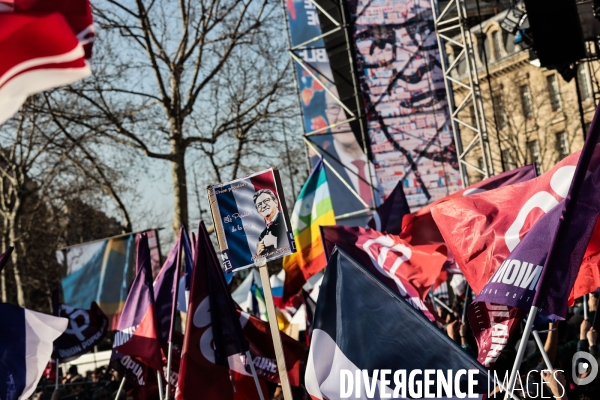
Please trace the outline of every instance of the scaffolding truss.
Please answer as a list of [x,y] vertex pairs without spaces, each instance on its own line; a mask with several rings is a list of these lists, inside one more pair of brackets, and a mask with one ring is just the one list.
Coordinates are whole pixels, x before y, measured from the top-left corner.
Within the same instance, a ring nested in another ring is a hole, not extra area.
[[[475,171],[485,178],[492,176],[494,172],[485,117],[472,37],[467,24],[466,0],[450,0],[440,12],[438,0],[431,0],[434,23],[440,53],[440,57],[448,99],[448,103],[457,151],[459,165],[465,186],[469,185],[469,172]],[[451,46],[454,50],[454,56],[451,61],[447,56],[446,46]],[[460,91],[464,96],[457,105],[454,95],[455,91]],[[473,160],[479,160],[478,165],[474,164]],[[462,112],[472,110],[472,114]],[[464,73],[458,70],[464,67]]]

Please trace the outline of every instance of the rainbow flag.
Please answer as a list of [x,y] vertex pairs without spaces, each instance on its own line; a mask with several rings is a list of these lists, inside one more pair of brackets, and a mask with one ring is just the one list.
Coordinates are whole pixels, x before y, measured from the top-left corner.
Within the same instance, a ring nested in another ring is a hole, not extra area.
[[283,298],[284,300],[298,293],[309,278],[323,269],[327,263],[321,239],[320,226],[335,225],[335,218],[324,166],[322,158],[315,166],[311,174],[300,192],[292,213],[291,223],[294,233],[297,252],[284,258],[283,267],[286,273],[285,277]]

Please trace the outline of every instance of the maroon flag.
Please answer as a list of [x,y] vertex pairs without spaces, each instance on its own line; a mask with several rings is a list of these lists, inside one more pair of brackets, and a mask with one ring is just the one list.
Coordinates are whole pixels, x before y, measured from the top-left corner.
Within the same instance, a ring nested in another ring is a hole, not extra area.
[[410,213],[410,208],[406,199],[403,187],[403,180],[400,180],[388,198],[384,201],[382,205],[378,207],[377,211],[368,223],[368,227],[377,231],[396,235],[400,234],[402,226],[402,220],[404,216]]
[[10,258],[12,252],[14,248],[15,247],[8,247],[8,248],[4,253],[0,255],[0,273]]
[[[224,294],[221,280],[224,280],[219,262],[213,248],[203,222],[200,222],[194,255],[194,265],[191,284],[187,323],[181,358],[176,399],[188,399],[196,397],[198,393],[202,393],[204,399],[210,400],[214,399],[233,400],[233,390],[229,374],[229,366],[227,358],[239,342],[239,336],[243,337],[235,309],[231,310],[225,295],[233,302],[228,291]],[[238,350],[247,350],[247,346]],[[236,325],[230,318],[235,318]]]
[[70,84],[91,74],[90,64],[92,43],[94,38],[94,31],[91,8],[88,0],[5,0],[0,3],[0,76],[0,125],[14,114],[29,95],[55,87]]
[[157,370],[162,370],[163,364],[163,357],[157,332],[157,326],[155,314],[154,295],[151,266],[151,258],[147,235],[141,233],[137,245],[136,275],[122,311],[113,343],[113,360],[123,354],[136,358],[145,364]]
[[425,304],[425,299],[428,292],[435,283],[447,258],[445,244],[429,244],[414,246],[396,235],[386,234],[372,230],[358,227],[330,226],[321,228],[326,255],[329,256],[336,246],[343,250],[358,262],[374,274],[391,289],[397,293],[416,308],[423,312],[431,321],[436,319]]
[[[243,327],[243,332],[250,345],[250,351],[257,375],[261,378],[274,383],[280,383],[279,375],[270,327],[268,323],[246,313],[238,310],[240,321]],[[297,341],[285,334],[280,332],[289,380],[292,386],[300,386],[300,364],[306,360],[306,347]],[[251,371],[249,366],[244,364],[240,357],[233,356],[229,358],[229,365],[231,370],[244,375],[249,376]]]

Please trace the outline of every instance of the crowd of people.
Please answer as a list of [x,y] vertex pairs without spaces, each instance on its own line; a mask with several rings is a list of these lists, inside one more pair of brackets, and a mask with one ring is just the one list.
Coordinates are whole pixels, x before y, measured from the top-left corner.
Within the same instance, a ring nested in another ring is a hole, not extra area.
[[[542,354],[536,344],[533,334],[529,337],[524,358],[521,364],[514,394],[519,398],[525,399],[546,397],[567,400],[591,400],[600,398],[600,377],[585,385],[576,385],[574,377],[573,358],[576,352],[588,352],[600,365],[600,352],[598,348],[598,331],[600,327],[600,319],[596,319],[598,303],[598,294],[593,293],[588,296],[587,307],[588,305],[587,320],[584,316],[583,298],[577,300],[564,321],[549,322],[536,326],[553,369],[558,371],[553,373],[549,371]],[[463,302],[459,298],[453,302],[452,313],[438,306],[438,315],[444,322],[443,327],[450,338],[458,344],[473,357],[477,359],[477,345],[468,322],[462,323]],[[521,335],[519,329],[509,340],[493,367],[499,382],[506,385],[516,357]],[[498,385],[489,398],[504,398]],[[586,378],[592,371],[589,369],[577,378]]]

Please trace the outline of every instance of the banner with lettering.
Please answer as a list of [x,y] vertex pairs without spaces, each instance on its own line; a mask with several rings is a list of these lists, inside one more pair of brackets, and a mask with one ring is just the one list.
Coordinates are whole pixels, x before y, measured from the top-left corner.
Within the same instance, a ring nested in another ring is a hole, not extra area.
[[63,304],[58,307],[57,316],[67,318],[69,322],[68,326],[64,333],[54,342],[54,350],[52,358],[58,358],[62,362],[68,362],[73,360],[84,354],[93,350],[95,345],[101,342],[107,331],[108,323],[108,319],[96,303],[93,301],[89,310],[81,309],[76,309]]

